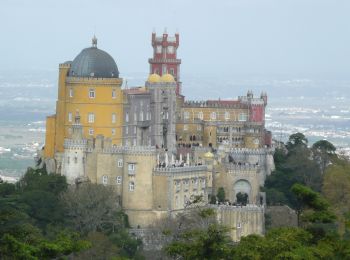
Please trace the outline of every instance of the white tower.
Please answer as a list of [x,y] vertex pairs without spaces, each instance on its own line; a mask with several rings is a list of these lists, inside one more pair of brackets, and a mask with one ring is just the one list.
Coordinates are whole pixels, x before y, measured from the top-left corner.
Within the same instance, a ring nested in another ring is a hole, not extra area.
[[87,146],[87,140],[83,138],[82,130],[82,126],[80,123],[80,118],[78,110],[75,117],[75,122],[72,126],[72,134],[70,139],[65,139],[64,144],[64,154],[62,162],[62,170],[61,174],[66,176],[68,184],[73,184],[81,182],[85,176],[85,168],[86,158],[85,153]]

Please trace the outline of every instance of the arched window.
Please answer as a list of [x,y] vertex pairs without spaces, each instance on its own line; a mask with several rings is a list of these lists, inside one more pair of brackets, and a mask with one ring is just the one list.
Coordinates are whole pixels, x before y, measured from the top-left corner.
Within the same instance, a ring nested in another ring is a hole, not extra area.
[[134,182],[129,182],[129,191],[134,191],[135,187],[135,186]]
[[212,120],[216,120],[217,117],[216,112],[212,112],[211,114],[211,118]]

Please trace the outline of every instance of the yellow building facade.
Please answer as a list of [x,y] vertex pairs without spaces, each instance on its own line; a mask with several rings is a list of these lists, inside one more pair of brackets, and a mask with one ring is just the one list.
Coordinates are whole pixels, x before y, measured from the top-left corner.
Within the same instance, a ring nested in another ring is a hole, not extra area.
[[56,105],[56,114],[47,118],[45,150],[44,155],[48,158],[53,158],[55,154],[64,151],[64,140],[70,137],[75,116],[79,114],[83,130],[83,136],[86,138],[92,138],[98,135],[102,135],[111,139],[113,144],[118,145],[122,143],[123,105],[123,94],[121,89],[122,81],[119,77],[117,65],[111,56],[105,52],[97,48],[97,39],[94,38],[92,47],[84,49],[72,62],[67,62],[59,65],[58,98]]

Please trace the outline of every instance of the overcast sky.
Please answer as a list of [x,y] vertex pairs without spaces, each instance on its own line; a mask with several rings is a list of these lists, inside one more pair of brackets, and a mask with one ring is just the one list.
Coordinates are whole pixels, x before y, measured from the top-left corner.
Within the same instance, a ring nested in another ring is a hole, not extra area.
[[350,0],[195,0],[138,0],[94,0],[0,0],[0,69],[12,68],[57,69],[59,63],[72,59],[84,48],[90,46],[91,38],[95,31],[98,41],[98,47],[110,53],[115,59],[122,75],[133,72],[147,72],[149,67],[147,60],[152,54],[150,39],[153,28],[160,35],[166,26],[170,35],[178,29],[180,36],[180,47],[178,55],[183,61],[181,72],[186,73],[216,75],[222,74],[259,75],[266,78],[275,75],[289,75],[316,78],[326,78],[333,79],[350,78]]

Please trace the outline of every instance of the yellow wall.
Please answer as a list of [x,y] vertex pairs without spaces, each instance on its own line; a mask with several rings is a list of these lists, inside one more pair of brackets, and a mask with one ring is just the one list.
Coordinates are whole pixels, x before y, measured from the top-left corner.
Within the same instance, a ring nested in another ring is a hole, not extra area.
[[[67,85],[68,92],[66,98],[66,108],[65,135],[69,136],[69,129],[74,121],[74,117],[78,109],[83,129],[83,135],[88,138],[89,137],[93,137],[89,135],[89,129],[94,128],[94,137],[100,134],[112,139],[112,144],[121,144],[122,136],[123,114],[123,97],[122,92],[119,86],[111,85],[102,85],[98,86],[94,85],[74,84]],[[95,118],[93,123],[88,122],[88,113],[94,113]],[[91,88],[95,89],[96,98],[89,98],[89,91]],[[68,122],[68,114],[72,112],[72,122]],[[69,97],[69,89],[73,88],[73,97]],[[112,124],[112,116],[113,112],[116,116],[116,121]],[[116,94],[116,98],[112,98],[112,90],[115,90]],[[115,129],[115,134],[112,136],[112,129]]]
[[54,149],[55,145],[54,140],[55,142],[55,127],[56,119],[55,115],[51,116],[48,116],[46,120],[46,130],[45,141],[44,156],[47,158],[53,158],[54,156]]
[[[122,79],[116,78],[88,78],[66,77],[70,68],[70,64],[61,64],[59,68],[58,97],[56,104],[56,114],[55,131],[51,130],[53,122],[47,122],[47,132],[46,143],[48,146],[48,151],[45,151],[45,156],[53,158],[55,152],[63,152],[64,138],[70,138],[71,126],[74,122],[75,115],[79,110],[80,119],[83,129],[83,136],[86,138],[96,137],[98,135],[103,135],[107,138],[111,138],[113,144],[122,144],[123,108],[123,96],[121,88]],[[95,119],[93,123],[88,122],[88,113],[94,113]],[[90,89],[95,89],[95,98],[90,98],[89,93]],[[113,112],[116,116],[116,121],[112,124],[112,116]],[[90,127],[94,130],[94,134],[90,136],[89,131]],[[69,122],[69,113],[72,113],[72,120]],[[115,98],[111,97],[113,89],[115,92]],[[53,142],[52,132],[56,134]],[[72,89],[72,97],[70,94]],[[54,144],[54,148],[50,147]],[[113,128],[114,134],[112,133]]]

